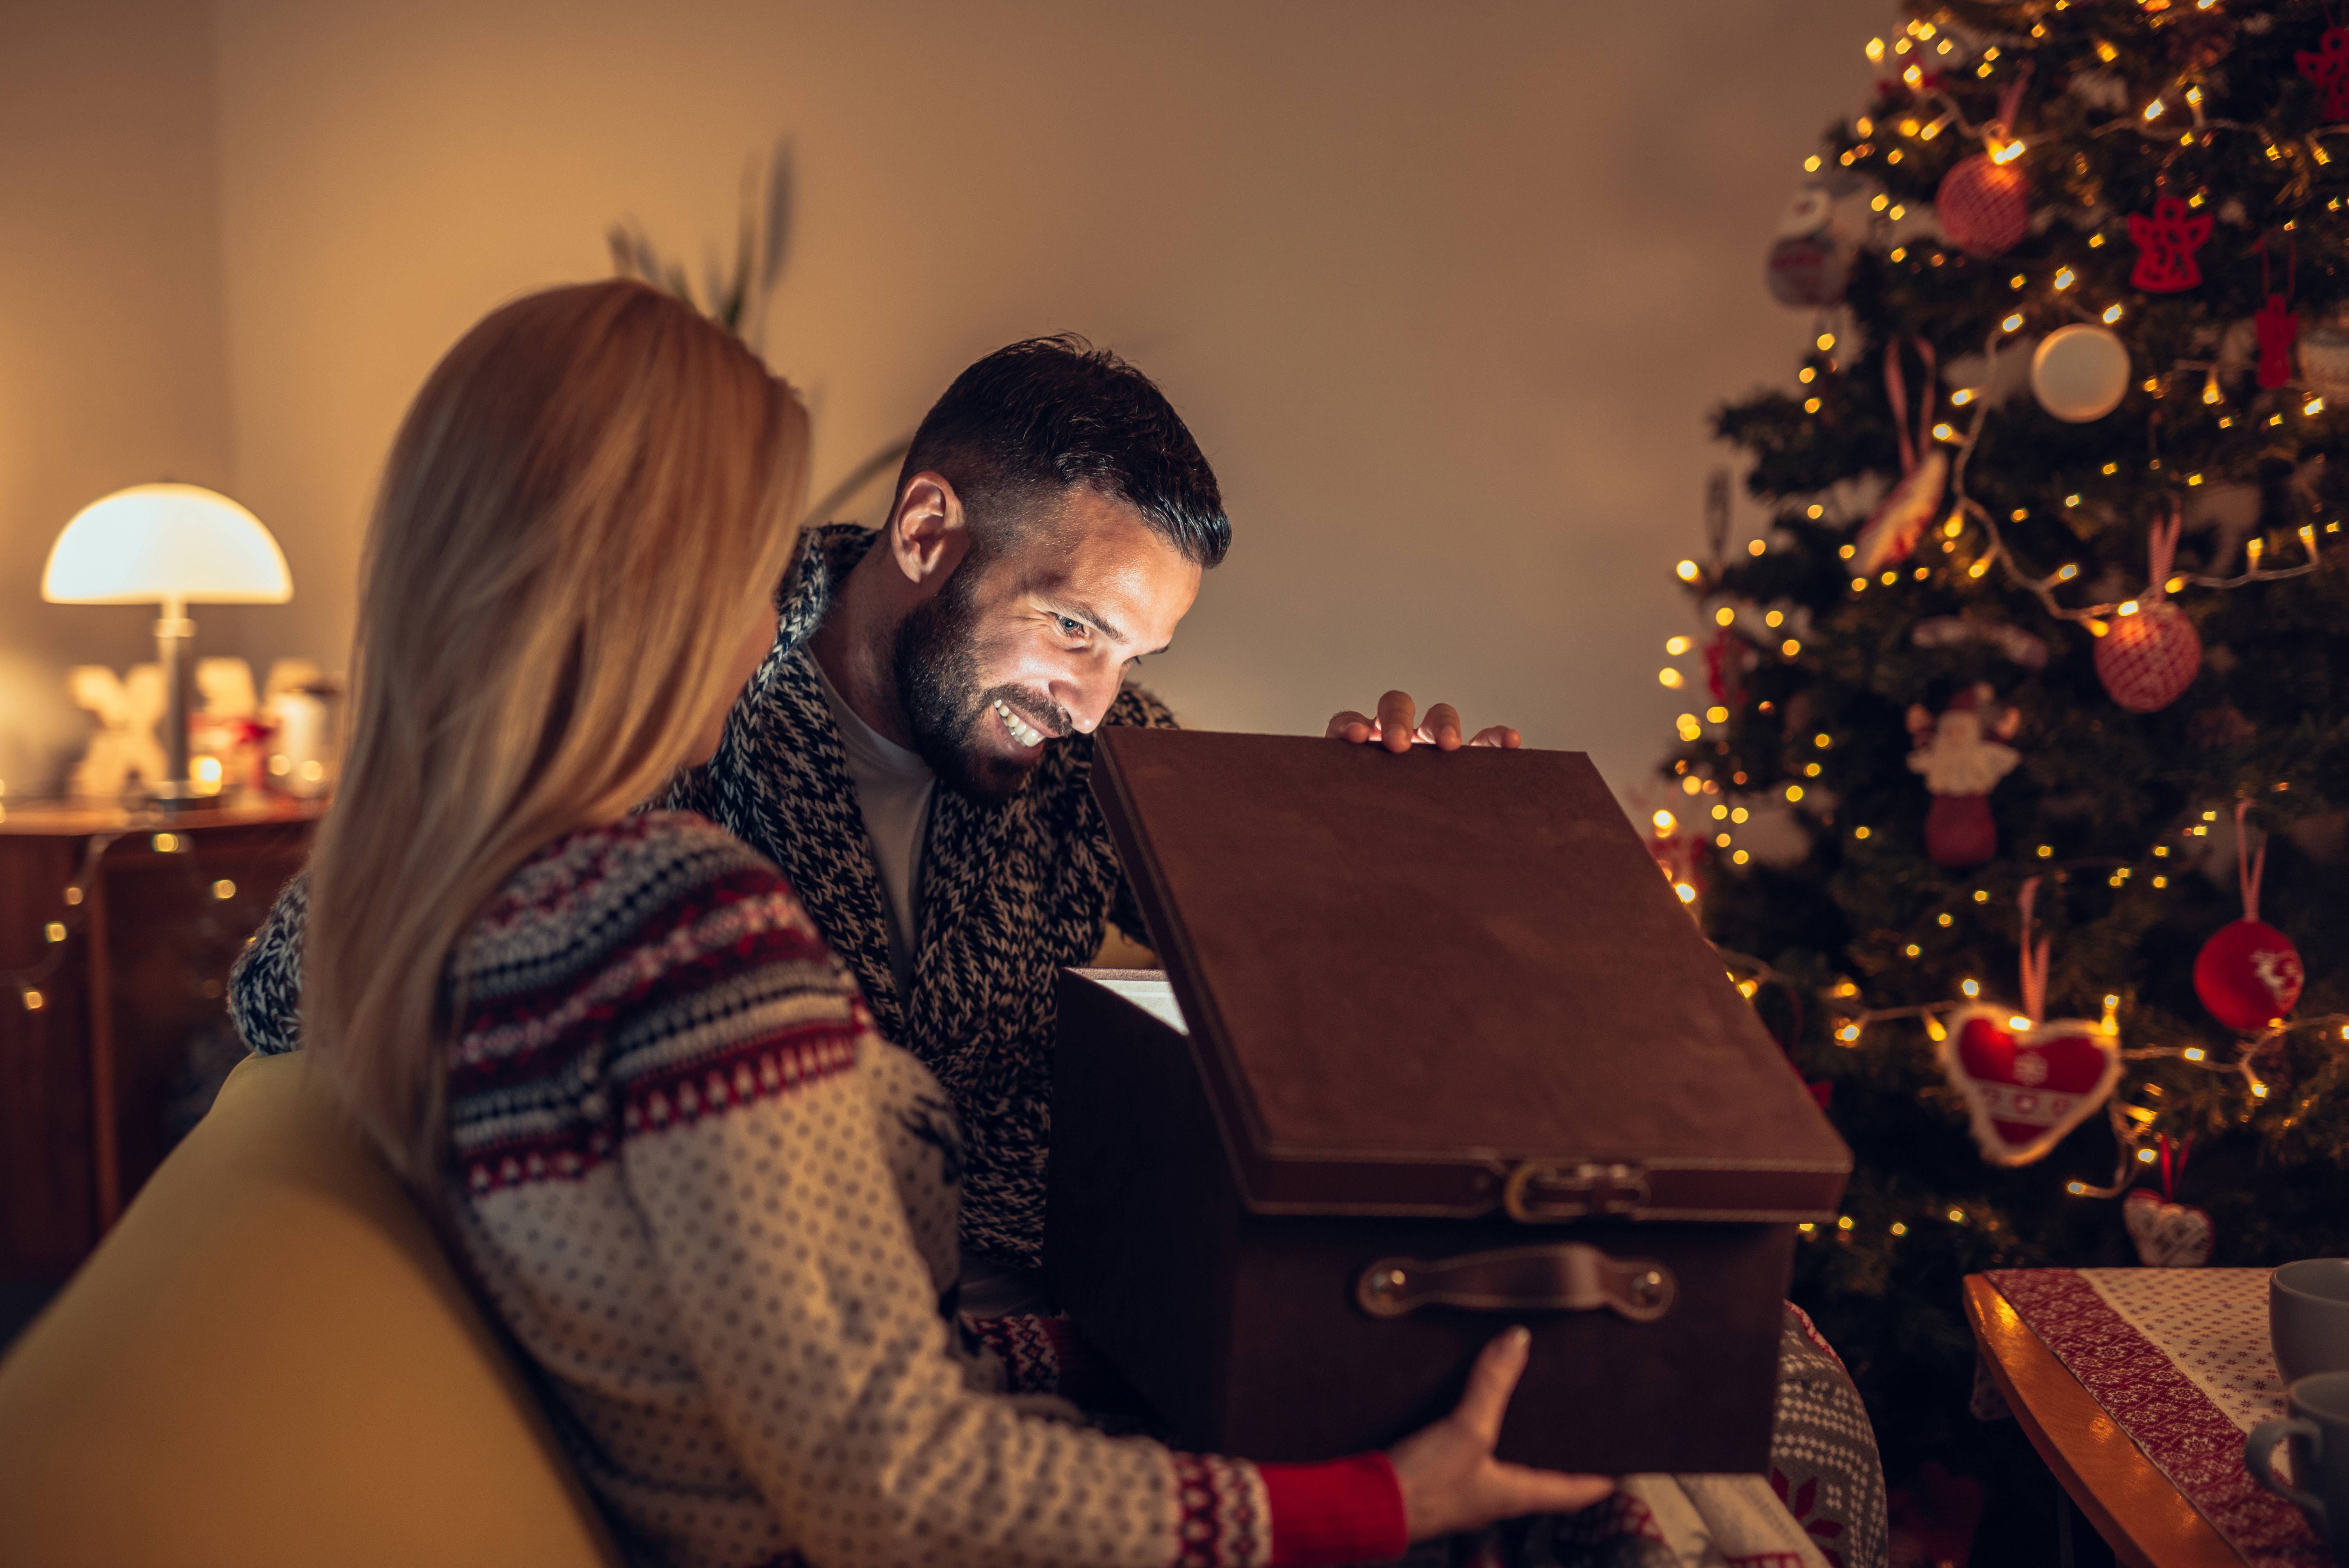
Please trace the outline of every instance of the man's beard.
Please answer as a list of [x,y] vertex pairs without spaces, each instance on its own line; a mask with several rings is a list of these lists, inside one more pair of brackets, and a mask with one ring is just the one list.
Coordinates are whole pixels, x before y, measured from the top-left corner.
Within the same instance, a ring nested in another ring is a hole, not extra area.
[[934,597],[910,613],[897,629],[891,654],[896,694],[916,750],[952,789],[983,804],[1002,805],[1019,793],[1033,766],[994,754],[981,741],[982,727],[990,724],[993,703],[1001,699],[1048,735],[1065,737],[1073,728],[1062,708],[1049,699],[1011,683],[981,689],[976,640],[976,612],[970,590],[978,576],[977,561],[966,558]]

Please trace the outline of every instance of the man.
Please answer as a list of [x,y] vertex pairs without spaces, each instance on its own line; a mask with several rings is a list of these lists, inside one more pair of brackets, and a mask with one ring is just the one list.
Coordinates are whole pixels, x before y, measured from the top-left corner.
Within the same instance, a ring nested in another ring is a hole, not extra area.
[[[923,1058],[954,1099],[966,1138],[964,1310],[991,1315],[1036,1306],[1057,969],[1092,959],[1110,921],[1137,938],[1146,929],[1089,789],[1092,733],[1104,725],[1173,727],[1171,713],[1124,678],[1143,657],[1164,651],[1230,538],[1215,475],[1183,422],[1151,381],[1113,356],[1069,337],[1016,343],[966,369],[925,418],[906,456],[885,526],[810,529],[778,591],[778,640],[737,704],[713,760],[678,783],[667,804],[704,813],[776,861],[864,992],[881,1033]],[[295,1045],[302,891],[292,887],[232,978],[233,1013],[248,1044],[264,1052]],[[1458,715],[1440,704],[1417,723],[1410,696],[1390,691],[1372,716],[1339,713],[1328,733],[1402,752],[1416,741],[1451,749],[1464,744]],[[1467,744],[1516,747],[1516,731],[1492,727]]]

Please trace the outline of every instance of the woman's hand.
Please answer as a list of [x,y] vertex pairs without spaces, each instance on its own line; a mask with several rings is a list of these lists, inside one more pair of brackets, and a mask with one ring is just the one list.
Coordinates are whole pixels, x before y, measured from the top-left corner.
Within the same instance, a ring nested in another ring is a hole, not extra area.
[[1494,1452],[1506,1404],[1528,1360],[1530,1335],[1523,1326],[1509,1329],[1487,1344],[1472,1368],[1463,1398],[1452,1414],[1396,1445],[1388,1454],[1402,1491],[1409,1539],[1413,1542],[1478,1529],[1499,1521],[1536,1513],[1576,1512],[1612,1493],[1616,1483],[1605,1477],[1570,1475],[1497,1461]]

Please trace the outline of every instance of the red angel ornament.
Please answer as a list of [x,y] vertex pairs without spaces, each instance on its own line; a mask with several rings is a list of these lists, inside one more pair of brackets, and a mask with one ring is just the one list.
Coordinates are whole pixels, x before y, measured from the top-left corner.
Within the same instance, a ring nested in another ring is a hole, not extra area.
[[2288,299],[2296,290],[2296,243],[2292,248],[2286,291],[2282,295],[2271,291],[2267,244],[2263,238],[2259,244],[2262,263],[2264,304],[2254,318],[2258,354],[2257,385],[2266,390],[2287,385],[2293,377],[2293,350],[2298,335],[2300,316],[2289,307]]
[[2141,251],[2131,274],[2132,285],[2154,293],[2179,292],[2198,286],[2203,281],[2195,252],[2209,239],[2214,222],[2209,214],[2194,215],[2187,201],[2173,196],[2158,199],[2152,214],[2131,214],[2128,218],[2129,233]]
[[2013,738],[2019,724],[2019,710],[1993,705],[1993,688],[1983,683],[1956,694],[1938,719],[1921,705],[1911,705],[1906,718],[1915,747],[1908,759],[1909,769],[1922,776],[1933,799],[1925,822],[1928,856],[1945,869],[1964,870],[1993,861],[1998,851],[1996,827],[1988,804],[1988,795],[2019,762],[2019,752],[2003,742]]
[[1884,370],[1904,474],[1872,511],[1857,537],[1852,563],[1855,573],[1867,576],[1908,557],[1939,510],[1948,479],[1949,459],[1930,437],[1936,397],[1935,358],[1931,346],[1920,338],[1915,342],[1924,373],[1917,430],[1913,441],[1907,425],[1908,397],[1900,369],[1898,340],[1887,346]]
[[2317,51],[2295,51],[2298,71],[2318,88],[2320,117],[2329,122],[2349,119],[2349,30],[2334,26],[2321,36]]

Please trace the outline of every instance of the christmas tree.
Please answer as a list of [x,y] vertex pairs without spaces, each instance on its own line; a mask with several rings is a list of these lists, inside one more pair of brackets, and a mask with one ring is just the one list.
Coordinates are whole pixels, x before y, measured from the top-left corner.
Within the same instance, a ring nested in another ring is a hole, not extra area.
[[1894,1484],[1927,1458],[1982,1474],[1992,1437],[1966,1413],[1974,1357],[1960,1281],[1993,1267],[2208,1262],[2237,1267],[2349,1250],[2349,38],[2323,0],[2037,0],[1925,4],[1866,50],[1882,75],[1871,101],[1827,130],[1768,260],[1772,291],[1817,315],[1792,383],[1723,407],[1717,431],[1743,455],[1764,532],[1733,549],[1723,487],[1707,558],[1679,563],[1705,634],[1671,639],[1664,685],[1692,694],[1656,820],[1659,856],[1856,1154],[1843,1217],[1802,1237],[1795,1293],[1844,1352],[1872,1407]]

